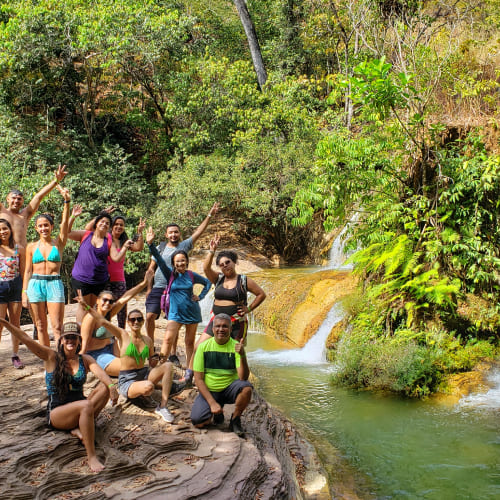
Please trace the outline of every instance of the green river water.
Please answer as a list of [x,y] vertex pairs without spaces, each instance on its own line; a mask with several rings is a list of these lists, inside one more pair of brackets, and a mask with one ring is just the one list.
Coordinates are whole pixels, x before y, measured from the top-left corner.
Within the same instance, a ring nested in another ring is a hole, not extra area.
[[[319,329],[315,339],[302,349],[294,349],[265,335],[254,332],[248,338],[249,359],[252,371],[257,377],[258,390],[268,402],[288,416],[316,447],[332,483],[332,494],[336,493],[335,484],[348,482],[354,478],[355,490],[361,498],[394,499],[500,499],[500,372],[493,375],[492,388],[488,393],[472,396],[453,406],[447,406],[431,401],[416,401],[396,397],[342,389],[331,385],[328,380],[335,365],[323,361],[324,334]],[[339,317],[339,310],[325,322],[328,330]]]

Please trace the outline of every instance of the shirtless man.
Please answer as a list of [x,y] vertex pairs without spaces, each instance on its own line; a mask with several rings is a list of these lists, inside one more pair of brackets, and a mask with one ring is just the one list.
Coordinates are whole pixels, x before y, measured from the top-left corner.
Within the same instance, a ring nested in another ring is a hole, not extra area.
[[[7,205],[5,206],[0,201],[0,217],[8,221],[12,227],[14,242],[25,249],[27,245],[27,228],[30,220],[38,209],[43,198],[49,194],[66,175],[65,165],[59,165],[55,173],[55,178],[38,192],[34,196],[27,206],[23,208],[24,200],[23,192],[13,188],[7,195]],[[14,356],[13,361],[14,367],[20,369],[25,367],[18,356],[19,339],[11,335]],[[0,326],[0,335],[3,327]]]
[[66,176],[65,165],[59,165],[55,173],[55,178],[38,192],[34,196],[27,206],[23,208],[24,198],[22,192],[16,189],[11,190],[7,196],[7,207],[0,202],[0,217],[9,221],[13,230],[14,242],[25,248],[27,244],[27,229],[28,223],[38,209],[43,198],[49,194],[56,186]]
[[[183,250],[189,253],[192,249],[195,243],[205,230],[210,222],[210,218],[218,212],[219,207],[219,203],[215,202],[206,217],[190,237],[185,240],[181,240],[180,227],[176,224],[168,224],[165,235],[167,241],[166,245],[158,247],[167,265],[171,266],[171,256],[177,250]],[[148,337],[154,341],[155,321],[159,316],[161,312],[160,304],[163,292],[168,283],[167,279],[163,274],[160,269],[157,269],[155,274],[154,283],[152,290],[148,290],[148,294],[146,300],[146,330]],[[153,258],[150,264],[149,269],[155,270],[158,266]],[[170,360],[176,364],[180,362],[174,353]],[[173,348],[175,350],[175,342]]]

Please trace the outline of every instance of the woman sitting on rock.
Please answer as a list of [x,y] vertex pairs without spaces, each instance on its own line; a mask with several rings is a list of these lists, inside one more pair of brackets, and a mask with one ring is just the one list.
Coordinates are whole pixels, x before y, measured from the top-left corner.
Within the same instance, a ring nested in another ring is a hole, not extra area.
[[49,315],[55,340],[59,339],[63,322],[65,300],[64,287],[60,273],[62,262],[62,254],[66,245],[68,232],[70,196],[69,191],[58,185],[56,186],[64,200],[64,206],[58,238],[53,238],[54,221],[51,215],[47,214],[38,215],[35,219],[35,228],[40,237],[38,241],[28,244],[26,251],[26,262],[23,287],[23,306],[28,309],[30,304],[38,334],[39,341],[46,346],[50,345],[48,330],[47,311]]
[[[198,323],[202,321],[199,303],[206,295],[211,287],[210,281],[204,277],[188,270],[189,259],[186,251],[180,250],[173,253],[171,258],[173,270],[167,265],[153,243],[155,235],[153,230],[150,226],[146,235],[146,241],[149,247],[150,251],[168,282],[169,296],[168,322],[165,335],[161,349],[160,357],[164,358],[168,355],[182,325],[185,326],[186,367],[190,365],[194,347],[194,342]],[[193,284],[203,284],[203,291],[198,295],[193,293]],[[192,369],[187,369],[184,380],[189,383],[193,376]]]
[[[238,258],[236,252],[224,250],[219,252],[216,259],[216,264],[220,267],[221,274],[212,269],[213,257],[221,239],[216,235],[210,242],[210,250],[203,264],[203,270],[208,279],[215,285],[213,306],[210,321],[197,344],[213,336],[213,317],[218,314],[224,313],[230,316],[232,321],[232,328],[231,337],[240,342],[245,342],[248,325],[247,314],[258,307],[265,300],[266,295],[262,288],[252,279],[237,273],[235,268]],[[251,305],[247,306],[247,290],[256,296]]]
[[[96,455],[94,440],[95,430],[94,420],[106,404],[111,395],[112,404],[116,404],[118,397],[116,386],[109,377],[90,356],[79,354],[81,343],[81,338],[78,324],[74,322],[64,324],[57,345],[57,350],[53,350],[49,347],[38,343],[21,330],[4,319],[0,317],[0,325],[5,326],[19,341],[23,343],[37,356],[43,360],[46,372],[45,377],[48,396],[47,415],[49,425],[58,430],[68,430],[75,436],[82,440],[87,453],[89,467],[94,472],[99,472],[105,468]],[[101,382],[86,398],[83,393],[83,389],[88,371],[92,372]]]
[[[120,349],[115,345],[113,331],[106,327],[99,324],[91,314],[86,314],[83,319],[81,327],[82,337],[82,352],[87,353],[95,359],[101,368],[105,370],[109,375],[116,377],[119,373],[121,365],[119,357]],[[116,300],[112,292],[108,290],[102,291],[99,295],[96,302],[96,309],[99,314],[103,316],[109,321],[136,295],[145,288],[149,280],[153,280],[154,272],[148,270],[145,275],[143,281],[133,288],[127,291],[123,296]]]
[[[108,321],[95,309],[84,305],[85,309],[96,323],[101,324],[118,339],[120,346],[120,356],[121,368],[119,374],[119,392],[125,397],[132,400],[139,398],[150,398],[156,386],[161,387],[162,393],[161,404],[156,407],[155,413],[161,416],[165,421],[170,423],[174,421],[174,417],[167,408],[167,401],[172,389],[173,371],[173,365],[169,362],[162,364],[151,369],[145,366],[145,362],[150,358],[154,351],[154,343],[148,336],[142,335],[142,327],[144,323],[144,317],[141,311],[137,309],[130,311],[127,318],[130,334],[124,329],[118,327]],[[174,392],[179,392],[180,386],[176,383]]]

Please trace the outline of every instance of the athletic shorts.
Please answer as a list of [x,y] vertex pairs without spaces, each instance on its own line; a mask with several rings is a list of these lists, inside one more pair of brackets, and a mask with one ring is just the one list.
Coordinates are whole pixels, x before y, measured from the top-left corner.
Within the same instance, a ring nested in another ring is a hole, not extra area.
[[97,296],[107,287],[108,281],[98,284],[92,284],[83,282],[71,277],[71,284],[72,288],[76,294],[76,290],[81,290],[82,295],[85,296],[92,294]]
[[[237,397],[243,388],[248,387],[253,388],[252,384],[247,381],[237,380],[233,382],[221,392],[214,392],[210,391],[217,403],[222,407],[226,404],[232,404],[235,402]],[[193,425],[196,425],[207,421],[213,416],[209,404],[201,394],[198,395],[194,402],[192,407],[191,418]]]
[[42,275],[34,274],[28,283],[27,296],[30,303],[46,302],[51,303],[65,303],[64,288],[60,275]]
[[47,418],[47,422],[51,427],[50,416],[50,412],[56,408],[63,405],[77,401],[84,400],[86,399],[82,391],[69,391],[64,399],[60,399],[58,395],[48,395],[47,412],[46,414]]
[[[108,284],[109,291],[110,289],[113,295],[116,301],[125,294],[127,290],[126,282],[122,282],[110,281]],[[125,328],[126,324],[127,310],[127,304],[125,304],[120,311],[116,315],[119,328]]]
[[154,313],[159,317],[161,313],[161,298],[163,294],[164,288],[153,288],[146,298],[145,307],[146,305],[146,313]]
[[11,280],[7,281],[0,281],[0,304],[16,303],[22,301],[22,290],[23,280],[20,275],[15,278]]
[[147,380],[150,371],[148,367],[144,367],[139,369],[123,370],[119,372],[118,383],[118,389],[121,395],[128,398],[128,391],[131,385],[135,382]]
[[100,349],[89,351],[85,354],[87,354],[94,358],[98,365],[104,370],[116,357],[113,353],[114,342],[113,342]]

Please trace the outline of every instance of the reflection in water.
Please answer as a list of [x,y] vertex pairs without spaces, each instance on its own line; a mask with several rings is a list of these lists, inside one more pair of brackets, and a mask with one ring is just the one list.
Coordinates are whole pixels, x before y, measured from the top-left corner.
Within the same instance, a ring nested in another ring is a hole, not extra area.
[[[285,350],[265,336],[253,334],[249,338],[251,367],[258,379],[258,388],[267,401],[281,410],[295,422],[317,446],[324,461],[335,462],[334,458],[324,454],[325,443],[331,443],[352,466],[371,479],[370,493],[376,498],[399,499],[487,499],[500,498],[500,454],[499,415],[500,401],[497,396],[496,405],[487,406],[476,404],[445,407],[430,401],[416,401],[337,388],[329,385],[330,364],[308,365],[302,349]],[[333,482],[340,481],[335,467],[327,467]],[[280,350],[270,354],[267,349]]]

